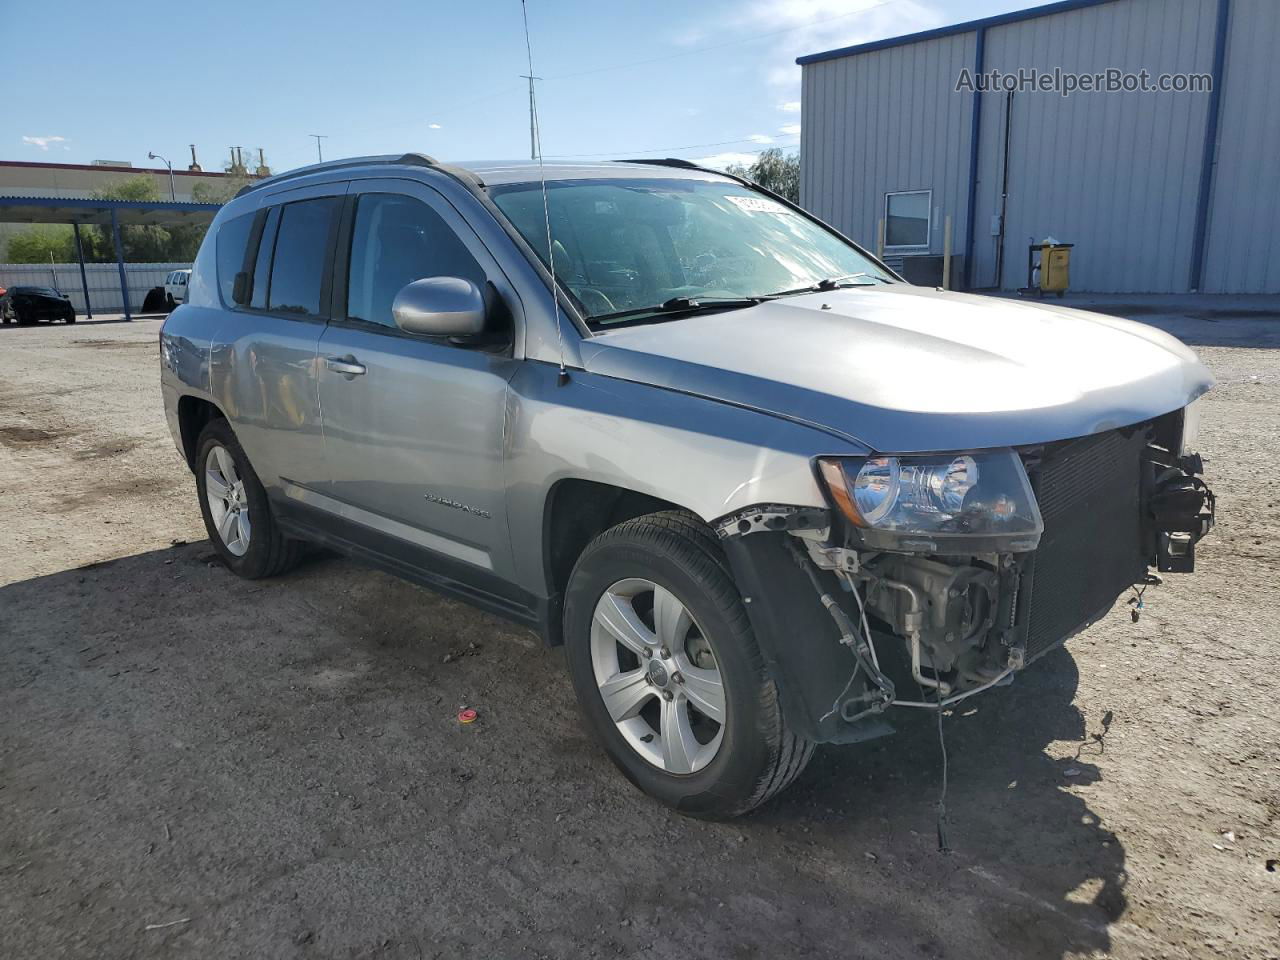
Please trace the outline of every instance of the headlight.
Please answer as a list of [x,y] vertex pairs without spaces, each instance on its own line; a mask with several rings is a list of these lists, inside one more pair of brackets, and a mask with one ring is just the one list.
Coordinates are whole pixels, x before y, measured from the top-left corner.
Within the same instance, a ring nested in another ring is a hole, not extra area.
[[1202,395],[1184,407],[1182,419],[1182,430],[1180,443],[1179,456],[1185,456],[1199,452],[1198,448],[1201,418],[1206,395]]
[[818,461],[820,473],[837,508],[852,525],[854,535],[869,548],[913,552],[1022,552],[1036,549],[1044,526],[1021,461],[1010,449],[953,455],[919,456],[876,456],[864,459],[823,458]]

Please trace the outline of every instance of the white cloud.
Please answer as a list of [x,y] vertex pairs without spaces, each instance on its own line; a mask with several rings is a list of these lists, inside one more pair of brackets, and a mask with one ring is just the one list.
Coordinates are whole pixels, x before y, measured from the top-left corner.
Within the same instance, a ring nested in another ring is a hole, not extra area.
[[758,155],[754,153],[738,152],[726,152],[696,159],[695,163],[716,169],[723,169],[731,165],[737,165],[748,166],[756,160]]
[[67,142],[68,138],[61,136],[54,135],[50,136],[25,136],[21,137],[24,144],[38,147],[41,151],[47,151],[52,144],[63,144]]
[[928,0],[756,0],[736,7],[719,7],[714,18],[688,25],[685,36],[701,33],[726,38],[720,42],[768,37],[767,43],[742,47],[759,64],[766,81],[784,98],[777,103],[782,112],[798,112],[800,69],[794,61],[799,56],[913,32],[943,24],[948,19]]
[[773,143],[774,138],[770,136],[761,134],[753,134],[745,139],[758,144],[769,144]]
[[440,124],[432,122],[428,124],[429,129],[437,130],[442,128]]
[[798,113],[801,109],[801,102],[797,100],[792,101],[786,101],[779,104],[778,108],[781,112],[792,113]]
[[786,124],[779,128],[779,132],[787,136],[798,135],[801,131],[801,126],[798,122],[791,124]]

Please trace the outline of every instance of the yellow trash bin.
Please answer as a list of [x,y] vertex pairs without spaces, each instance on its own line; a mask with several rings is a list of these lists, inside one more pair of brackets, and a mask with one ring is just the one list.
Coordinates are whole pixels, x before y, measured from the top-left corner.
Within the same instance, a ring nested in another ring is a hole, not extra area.
[[1055,293],[1061,298],[1069,287],[1070,252],[1074,244],[1063,244],[1055,242],[1031,243],[1028,248],[1027,275],[1027,286],[1019,289],[1018,293],[1023,296],[1034,295],[1042,297],[1047,293]]
[[1041,245],[1040,278],[1040,293],[1055,293],[1061,298],[1069,286],[1069,272],[1072,244]]

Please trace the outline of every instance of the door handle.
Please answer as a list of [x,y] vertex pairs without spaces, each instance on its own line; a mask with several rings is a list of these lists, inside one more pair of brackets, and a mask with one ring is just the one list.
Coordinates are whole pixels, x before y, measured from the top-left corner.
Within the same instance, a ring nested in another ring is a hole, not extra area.
[[364,375],[367,371],[366,367],[356,361],[354,357],[349,355],[345,357],[326,357],[326,365],[329,370],[343,375],[349,379],[358,375]]

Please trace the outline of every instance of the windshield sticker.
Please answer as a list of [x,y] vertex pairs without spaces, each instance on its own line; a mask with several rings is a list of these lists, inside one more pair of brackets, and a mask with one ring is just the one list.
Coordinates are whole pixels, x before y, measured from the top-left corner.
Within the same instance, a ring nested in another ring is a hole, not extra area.
[[731,202],[741,209],[749,213],[766,213],[785,216],[796,216],[795,212],[779,203],[765,197],[729,195],[724,198]]

